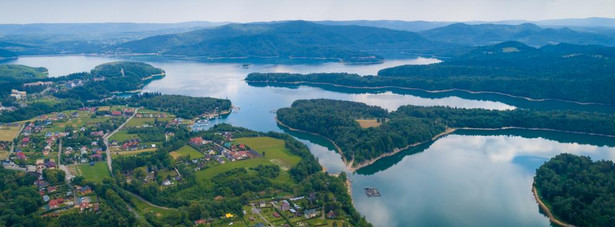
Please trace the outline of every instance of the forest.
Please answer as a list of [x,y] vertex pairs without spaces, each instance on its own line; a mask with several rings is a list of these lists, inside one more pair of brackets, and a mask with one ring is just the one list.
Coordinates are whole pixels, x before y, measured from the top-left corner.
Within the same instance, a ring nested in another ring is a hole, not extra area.
[[[418,143],[427,141],[449,128],[500,128],[505,127],[538,128],[610,135],[615,135],[615,116],[611,114],[585,112],[514,110],[505,111],[478,109],[467,109],[444,107],[436,107],[402,106],[390,113],[379,107],[356,102],[318,99],[314,100],[298,100],[293,103],[290,108],[283,108],[277,111],[277,117],[279,121],[293,128],[319,134],[334,141],[341,149],[346,160],[354,160],[354,163],[362,163],[399,148]],[[357,119],[374,119],[381,123],[380,127],[361,128]]]
[[277,73],[250,73],[246,78],[247,82],[281,83],[303,83],[315,85],[314,83],[326,83],[345,86],[366,87],[375,87],[388,86],[414,88],[430,90],[463,89],[463,90],[496,92],[537,99],[554,99],[611,104],[615,104],[615,95],[612,91],[615,83],[615,63],[614,52],[615,48],[599,46],[563,44],[545,46],[538,49],[516,42],[505,42],[494,46],[478,47],[471,51],[441,63],[428,65],[406,65],[383,69],[379,71],[377,76],[363,76],[355,74],[339,73],[323,73],[301,74]]
[[569,154],[561,154],[552,158],[537,169],[534,179],[534,186],[537,190],[541,198],[548,206],[554,215],[562,221],[578,226],[612,226],[615,221],[615,180],[615,164],[611,161],[599,160],[601,161],[593,161],[588,157]]

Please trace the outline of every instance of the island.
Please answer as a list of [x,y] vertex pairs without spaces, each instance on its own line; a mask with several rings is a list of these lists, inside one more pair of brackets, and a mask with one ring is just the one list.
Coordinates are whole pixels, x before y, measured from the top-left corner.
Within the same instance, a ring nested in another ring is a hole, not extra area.
[[615,207],[612,206],[615,201],[615,164],[611,161],[593,161],[588,157],[574,155],[563,153],[552,158],[537,169],[532,190],[541,208],[547,215],[553,223],[562,226],[611,226],[615,221]]
[[351,171],[371,164],[381,158],[392,155],[400,151],[437,139],[458,129],[487,130],[494,130],[516,128],[534,130],[543,130],[558,131],[606,136],[615,138],[614,114],[584,112],[562,111],[536,111],[519,109],[503,111],[479,109],[467,109],[443,107],[422,107],[409,105],[400,107],[395,111],[389,112],[381,107],[371,106],[357,102],[320,99],[313,100],[297,100],[288,108],[282,108],[277,111],[277,119],[280,124],[289,128],[323,136],[334,143]]
[[615,105],[615,95],[612,91],[615,83],[615,48],[602,46],[564,44],[552,45],[536,48],[517,42],[506,42],[500,44],[476,48],[466,53],[437,64],[425,65],[404,65],[380,70],[376,76],[341,73],[322,73],[302,74],[280,73],[251,73],[246,78],[246,82],[257,85],[288,85],[333,86],[367,89],[409,89],[436,92],[464,91],[471,93],[486,93],[526,99],[531,101],[556,100],[587,104],[594,103]]

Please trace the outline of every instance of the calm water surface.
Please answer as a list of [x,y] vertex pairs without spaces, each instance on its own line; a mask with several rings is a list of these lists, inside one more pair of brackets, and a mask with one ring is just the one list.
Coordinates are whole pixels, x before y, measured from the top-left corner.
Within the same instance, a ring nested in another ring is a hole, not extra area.
[[[548,220],[540,214],[530,191],[531,184],[535,169],[551,157],[563,152],[590,156],[594,159],[615,160],[615,143],[612,138],[605,138],[543,132],[511,131],[494,132],[461,132],[447,136],[433,143],[412,149],[384,159],[351,175],[355,207],[371,222],[378,226],[549,226]],[[144,61],[167,71],[166,78],[150,83],[143,90],[168,94],[228,98],[241,110],[217,121],[261,131],[287,132],[306,144],[319,161],[330,172],[344,171],[344,166],[339,155],[332,150],[330,144],[322,138],[295,132],[286,131],[275,123],[273,110],[288,106],[297,99],[324,98],[357,101],[393,110],[402,105],[442,106],[495,109],[501,110],[518,108],[537,109],[568,109],[592,111],[615,112],[613,106],[579,105],[562,102],[533,102],[494,95],[481,95],[456,92],[431,94],[427,92],[389,89],[377,90],[345,89],[330,87],[290,86],[273,87],[251,86],[242,80],[249,72],[291,72],[300,73],[323,72],[347,72],[365,75],[376,74],[379,69],[402,64],[422,64],[437,63],[438,59],[417,59],[388,61],[380,65],[347,65],[336,63],[306,64],[254,64],[246,69],[235,63],[210,63],[147,57],[135,57],[127,59]],[[51,76],[60,76],[75,72],[88,71],[98,64],[125,59],[102,57],[72,56],[51,56],[47,57],[23,57],[11,63],[48,67]],[[383,195],[378,198],[367,198],[363,191],[363,187],[377,187]]]

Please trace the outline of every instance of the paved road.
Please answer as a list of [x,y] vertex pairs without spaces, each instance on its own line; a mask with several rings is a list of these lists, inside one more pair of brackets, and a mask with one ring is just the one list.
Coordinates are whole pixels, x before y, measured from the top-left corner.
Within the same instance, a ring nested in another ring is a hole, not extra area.
[[108,138],[109,138],[114,134],[124,127],[124,125],[132,119],[136,114],[140,108],[141,107],[137,108],[136,108],[132,116],[131,116],[121,125],[115,130],[106,136],[103,137],[103,140],[106,147],[106,152],[108,168],[111,174],[112,175],[113,175],[112,166],[112,162],[111,153],[109,147]]

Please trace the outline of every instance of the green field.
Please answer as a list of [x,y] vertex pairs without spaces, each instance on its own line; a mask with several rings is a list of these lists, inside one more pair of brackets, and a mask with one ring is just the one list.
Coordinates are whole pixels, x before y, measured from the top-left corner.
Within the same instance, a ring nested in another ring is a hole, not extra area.
[[111,178],[109,170],[108,170],[106,162],[96,162],[94,166],[86,165],[78,165],[77,168],[81,176],[85,177],[85,179],[92,182],[101,183],[104,178]]
[[122,142],[130,139],[137,138],[138,138],[138,135],[136,134],[129,134],[123,127],[122,129],[113,134],[109,139],[109,141],[115,140],[119,142]]
[[160,208],[152,206],[144,202],[133,196],[131,196],[131,201],[134,205],[137,211],[143,216],[148,213],[153,213],[156,217],[160,218],[166,216],[170,214],[176,214],[177,212],[176,210],[171,208],[167,209]]
[[[201,171],[196,172],[196,178],[200,180],[205,180],[210,179],[219,174],[236,168],[249,168],[256,167],[260,165],[279,165],[281,168],[286,170],[294,166],[299,163],[300,157],[293,154],[284,146],[284,141],[282,140],[269,137],[255,137],[251,138],[239,138],[234,140],[234,142],[239,144],[243,143],[262,154],[264,151],[266,155],[262,158],[256,158],[232,162],[228,162],[224,164],[211,167]],[[288,171],[282,171],[279,176],[274,179],[275,181],[282,182],[287,182],[291,181]]]
[[205,155],[195,149],[191,146],[187,145],[183,146],[183,147],[176,151],[171,152],[170,155],[173,156],[174,159],[176,159],[183,156],[190,156],[190,159],[197,159],[205,157],[203,156]]
[[15,138],[16,138],[21,126],[13,127],[15,126],[0,126],[0,141],[11,141]]

